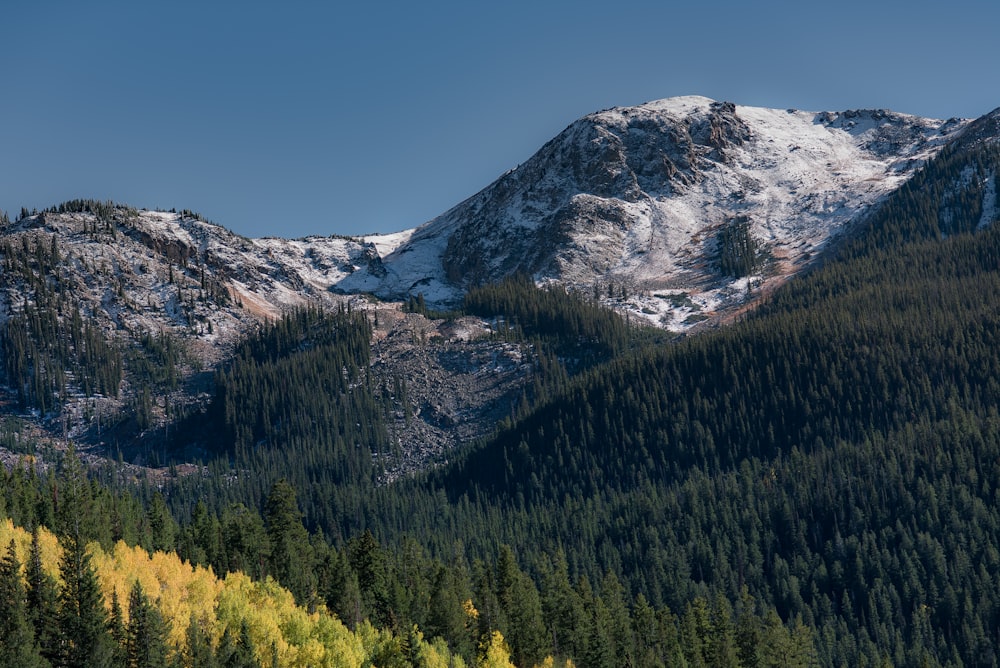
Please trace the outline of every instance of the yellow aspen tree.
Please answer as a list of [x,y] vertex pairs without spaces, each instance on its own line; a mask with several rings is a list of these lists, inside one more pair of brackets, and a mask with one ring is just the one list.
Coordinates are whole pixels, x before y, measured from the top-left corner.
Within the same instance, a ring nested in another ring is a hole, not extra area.
[[494,630],[481,642],[476,663],[477,668],[515,668],[510,659],[510,651],[504,638],[500,631]]

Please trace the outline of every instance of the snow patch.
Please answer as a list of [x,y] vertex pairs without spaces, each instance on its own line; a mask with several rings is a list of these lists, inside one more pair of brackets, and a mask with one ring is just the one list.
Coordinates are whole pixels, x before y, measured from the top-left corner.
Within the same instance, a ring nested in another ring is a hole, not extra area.
[[984,186],[984,191],[982,205],[982,213],[976,229],[980,230],[985,228],[992,224],[997,218],[997,206],[996,175],[992,172],[987,175]]

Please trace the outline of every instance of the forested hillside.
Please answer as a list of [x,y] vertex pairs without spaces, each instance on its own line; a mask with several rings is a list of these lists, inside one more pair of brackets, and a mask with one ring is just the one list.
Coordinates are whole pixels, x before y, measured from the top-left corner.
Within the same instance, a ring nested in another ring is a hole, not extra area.
[[984,193],[996,189],[997,149],[986,146],[959,153],[947,152],[891,198],[837,259],[774,294],[764,307],[735,326],[623,359],[589,373],[435,479],[454,498],[507,506],[531,546],[551,540],[564,546],[579,569],[608,568],[623,573],[632,590],[673,606],[708,588],[735,600],[742,588],[777,606],[784,617],[799,615],[818,628],[821,661],[828,666],[889,658],[895,664],[947,663],[992,664],[997,654],[994,630],[1000,617],[1000,592],[996,585],[1000,520],[993,497],[998,486],[998,319],[1000,235],[983,211]]
[[[575,379],[556,368],[540,375],[556,381],[535,384],[534,408],[517,416],[491,438],[429,477],[360,495],[331,528],[335,542],[366,528],[399,548],[408,535],[436,555],[453,555],[458,540],[467,559],[494,559],[501,544],[511,545],[518,566],[542,584],[553,555],[564,554],[569,578],[594,584],[617,578],[634,611],[640,594],[654,606],[680,611],[698,596],[737,604],[743,592],[775,608],[782,619],[815,627],[818,658],[823,665],[891,664],[992,664],[1000,594],[996,587],[1000,518],[993,509],[998,480],[997,363],[998,234],[982,203],[996,186],[997,150],[989,145],[945,153],[873,214],[867,229],[844,244],[838,257],[772,295],[761,309],[732,326],[675,344],[622,353],[602,366],[573,366],[566,339],[553,341],[563,369],[581,371]],[[520,295],[509,286],[480,301],[522,313],[516,330],[542,332],[546,321]],[[617,665],[584,642],[569,653],[585,665]],[[500,627],[517,649],[526,642],[522,622],[500,617]],[[551,608],[543,623],[558,642],[557,620],[572,618]],[[577,329],[574,346],[600,338]],[[554,307],[536,309],[571,323]],[[552,298],[539,293],[537,305]]]
[[[3,474],[0,510],[18,526],[51,528],[81,575],[120,541],[150,552],[168,552],[219,575],[283,584],[303,613],[339,622],[361,650],[354,665],[435,665],[417,655],[426,644],[456,665],[511,658],[518,667],[568,660],[579,666],[731,665],[996,665],[1000,622],[1000,410],[1000,231],[995,226],[1000,153],[993,144],[969,142],[947,149],[884,202],[816,268],[775,291],[737,323],[670,342],[599,307],[593,295],[539,288],[522,277],[471,290],[462,308],[492,322],[492,337],[521,349],[532,374],[521,398],[491,436],[452,452],[436,470],[383,485],[380,477],[412,415],[401,408],[410,378],[375,381],[370,354],[374,322],[351,310],[298,309],[246,336],[205,383],[208,399],[184,410],[155,406],[164,428],[150,431],[143,458],[176,467],[142,473],[123,464],[96,467],[88,480],[72,449],[57,467],[42,468],[32,455],[52,446],[7,420],[0,436],[25,458]],[[9,319],[3,342],[5,373],[22,407],[40,410],[65,396],[111,394],[123,370],[150,381],[136,395],[139,409],[174,383],[181,356],[169,337],[147,336],[142,357],[109,344],[74,313],[74,296],[53,280],[36,280],[61,258],[58,245],[34,244],[25,256],[4,248],[5,271],[18,272],[36,297]],[[79,598],[64,570],[51,568],[50,608],[9,631],[9,637],[35,638],[39,656],[55,665],[76,665],[66,652],[75,645],[51,628]],[[288,621],[277,636],[249,634],[257,661],[296,665],[281,643],[304,628]],[[172,616],[164,593],[157,609],[171,624],[164,656],[184,664],[187,623]],[[202,642],[218,660],[242,629],[215,619]],[[15,612],[32,600],[30,581],[8,576],[2,602]],[[92,628],[111,635],[110,650],[129,651],[128,633],[104,620]],[[21,534],[4,572],[19,574],[27,539]],[[100,576],[121,585],[119,608],[132,596],[130,576]],[[142,589],[134,604],[145,611],[158,596]],[[105,585],[102,607],[114,621],[114,601]]]
[[[70,449],[57,472],[41,478],[23,467],[1,477],[0,514],[36,526],[31,532],[0,518],[0,543],[7,546],[0,561],[0,666],[161,667],[363,666],[486,667],[575,665],[570,655],[587,664],[618,665],[626,655],[638,665],[764,661],[766,665],[802,665],[814,660],[813,633],[799,620],[790,626],[745,594],[735,609],[723,597],[693,599],[679,617],[667,609],[656,610],[640,596],[631,610],[614,575],[607,576],[598,595],[585,578],[571,586],[564,556],[556,554],[544,572],[542,594],[505,545],[490,564],[475,560],[470,570],[457,552],[447,563],[431,558],[411,539],[399,550],[386,550],[366,531],[337,550],[303,528],[293,489],[281,480],[267,496],[264,517],[242,506],[230,507],[220,520],[199,504],[189,524],[179,528],[158,495],[144,508],[132,494],[87,481],[79,459]],[[545,620],[564,615],[550,639]],[[508,642],[500,628],[515,635]],[[39,524],[55,527],[58,536]]]

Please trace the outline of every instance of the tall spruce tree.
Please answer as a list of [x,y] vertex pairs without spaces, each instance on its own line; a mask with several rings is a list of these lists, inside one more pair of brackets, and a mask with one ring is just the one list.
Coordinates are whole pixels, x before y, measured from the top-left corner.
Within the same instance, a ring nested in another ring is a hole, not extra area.
[[127,631],[124,619],[124,615],[118,595],[117,589],[112,590],[110,618],[109,621],[109,630],[112,638],[113,652],[113,664],[116,666],[126,666],[128,662],[127,645]]
[[91,559],[84,544],[74,536],[68,535],[63,540],[63,553],[60,563],[60,572],[63,583],[59,598],[59,618],[63,639],[59,664],[68,668],[107,668],[113,665],[113,643],[109,629],[108,617]]
[[132,668],[166,668],[168,650],[166,642],[168,631],[166,623],[159,611],[149,600],[137,579],[130,592],[129,601],[129,620],[126,631],[128,666]]
[[59,624],[59,594],[56,582],[43,568],[39,538],[39,531],[36,526],[32,533],[32,540],[25,569],[26,579],[26,606],[28,617],[34,628],[41,654],[49,663],[55,663],[59,657],[61,641],[61,630]]
[[17,557],[15,541],[11,540],[5,556],[0,562],[0,666],[15,666],[19,668],[34,668],[48,665],[41,655],[27,611],[26,594],[20,571],[21,567]]
[[313,558],[308,533],[302,523],[302,515],[297,505],[295,489],[283,478],[274,484],[267,499],[265,509],[265,520],[271,549],[269,562],[271,573],[276,579],[291,590],[299,603],[306,603],[315,593],[315,582],[312,565]]
[[185,645],[181,658],[181,665],[187,668],[215,668],[219,665],[212,647],[210,638],[205,629],[207,625],[206,620],[199,619],[192,612],[186,633]]

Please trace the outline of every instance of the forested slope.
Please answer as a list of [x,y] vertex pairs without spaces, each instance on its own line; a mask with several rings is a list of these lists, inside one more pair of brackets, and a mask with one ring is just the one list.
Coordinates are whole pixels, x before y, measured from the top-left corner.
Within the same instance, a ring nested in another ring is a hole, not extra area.
[[[273,486],[262,517],[244,507],[231,507],[219,521],[200,504],[189,524],[180,528],[170,517],[160,495],[144,508],[133,495],[87,481],[74,451],[68,452],[57,473],[39,477],[23,467],[1,477],[0,513],[36,525],[30,532],[0,518],[0,543],[7,546],[0,558],[0,666],[161,667],[352,666],[493,667],[574,665],[570,655],[587,665],[725,663],[757,659],[778,665],[803,665],[814,658],[813,633],[799,620],[786,626],[776,613],[744,595],[735,609],[723,597],[692,599],[679,618],[667,609],[654,609],[640,596],[631,607],[613,574],[606,577],[597,595],[585,578],[571,586],[564,557],[557,553],[542,570],[542,594],[505,546],[490,564],[476,560],[469,569],[457,553],[448,563],[430,558],[412,539],[400,550],[385,550],[368,532],[351,539],[343,549],[331,548],[320,535],[309,536],[302,525],[293,490],[284,481]],[[58,534],[38,525],[43,518]],[[252,579],[240,566],[257,571]]]
[[436,479],[457,500],[466,496],[484,504],[505,504],[531,537],[559,542],[587,568],[604,567],[623,573],[633,590],[673,604],[708,588],[735,599],[743,585],[787,616],[799,615],[819,628],[822,663],[834,665],[888,657],[896,664],[944,663],[993,664],[995,657],[1000,591],[997,587],[1000,516],[996,510],[1000,349],[1000,234],[981,205],[996,188],[997,149],[989,145],[947,152],[887,201],[860,236],[846,244],[838,258],[774,294],[760,310],[734,326],[620,360],[590,372]]
[[[207,408],[182,415],[149,453],[167,460],[195,444],[204,457],[193,473],[137,478],[121,466],[107,466],[86,481],[72,450],[57,471],[36,472],[29,457],[3,477],[2,511],[18,525],[52,527],[77,556],[93,541],[108,555],[118,540],[151,552],[170,552],[219,574],[241,572],[261,583],[275,577],[307,612],[327,608],[362,645],[368,665],[417,664],[415,628],[464,662],[485,661],[498,632],[518,666],[530,666],[551,656],[583,666],[658,665],[996,665],[1000,619],[1000,411],[1000,313],[1000,231],[994,226],[1000,159],[995,145],[971,142],[946,150],[872,213],[865,227],[841,243],[825,264],[785,285],[738,323],[671,343],[617,320],[586,297],[537,288],[521,278],[471,291],[464,308],[496,321],[496,336],[521,346],[535,367],[523,399],[491,437],[454,453],[438,471],[379,486],[381,462],[396,455],[386,419],[407,382],[374,383],[369,372],[369,321],[351,312],[298,311],[260,329],[215,373]],[[61,395],[60,365],[97,388],[132,359],[95,341],[83,322],[57,331],[41,310],[74,307],[55,287],[51,303],[24,310],[27,340],[8,327],[4,346],[46,361],[18,375],[18,355],[6,358],[7,377],[16,377],[26,407]],[[170,345],[154,338],[147,345],[163,352],[147,374],[169,384]],[[39,447],[6,422],[2,437],[26,454]],[[59,251],[35,246],[26,282]],[[386,655],[376,656],[364,634],[384,634]],[[80,342],[42,354],[34,340]],[[214,625],[209,645],[218,656],[224,632]],[[35,619],[31,631],[41,647],[48,632]]]
[[[598,611],[620,600],[633,623],[645,605],[677,615],[677,630],[693,601],[721,601],[737,609],[746,594],[793,626],[796,619],[814,630],[820,664],[992,664],[997,653],[993,632],[1000,620],[997,490],[1000,481],[997,400],[1000,235],[983,204],[996,186],[997,150],[988,144],[945,152],[885,203],[828,263],[773,294],[761,308],[734,325],[667,345],[641,346],[645,333],[601,324],[571,297],[513,282],[472,294],[466,307],[488,316],[506,312],[507,332],[539,350],[538,378],[524,405],[487,440],[427,477],[377,488],[366,478],[332,488],[315,481],[302,502],[308,522],[345,550],[368,529],[389,547],[387,552],[425,550],[451,573],[434,586],[460,582],[480,610],[503,610],[513,591],[500,583],[498,555],[510,544],[508,561],[531,582],[517,597],[517,609],[541,610],[541,616],[495,614],[488,623],[502,631],[521,660],[560,651],[586,666],[619,665],[622,655],[648,666],[667,659],[661,650],[641,662],[636,636],[606,632],[614,625]],[[446,620],[427,621],[443,609],[380,593],[374,580],[360,587],[368,616],[378,619],[406,618],[447,627]],[[170,497],[186,522],[198,487],[189,478]],[[335,586],[325,594],[335,609],[351,598]],[[308,498],[337,498],[319,516]],[[591,613],[586,624],[571,611],[580,604]],[[630,638],[605,650],[601,638]],[[303,564],[319,558],[299,552]],[[552,641],[538,642],[538,627]],[[567,587],[575,594],[559,603]]]

